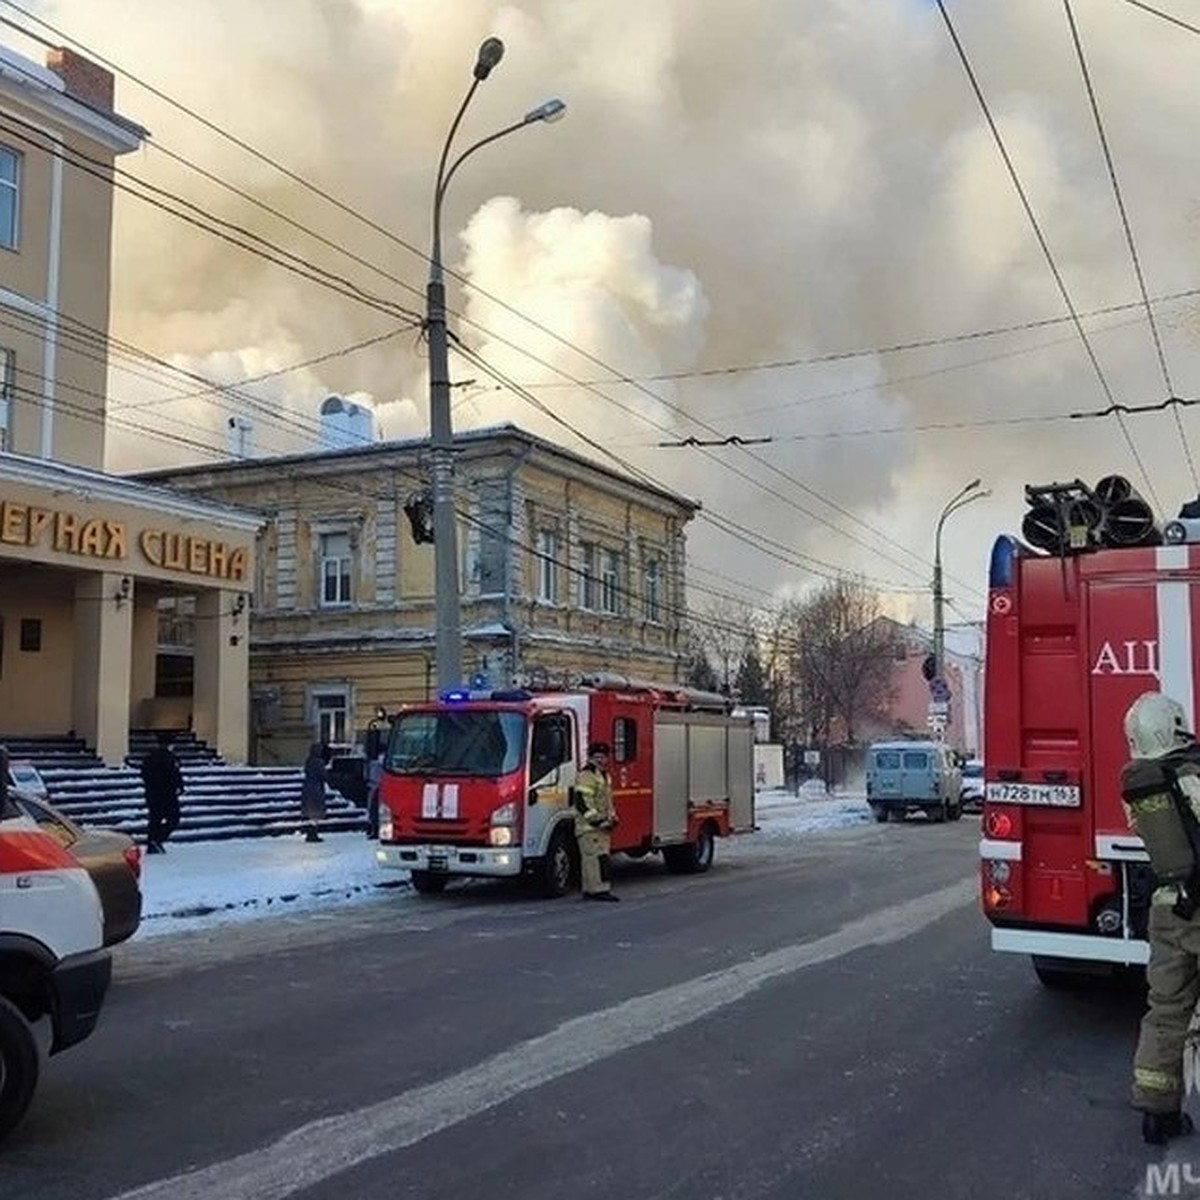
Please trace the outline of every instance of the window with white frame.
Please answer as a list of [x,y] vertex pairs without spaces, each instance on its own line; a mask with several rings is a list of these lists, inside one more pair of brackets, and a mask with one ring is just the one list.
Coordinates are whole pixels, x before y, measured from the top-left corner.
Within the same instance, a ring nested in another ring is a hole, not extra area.
[[655,557],[650,557],[645,562],[644,586],[643,591],[645,620],[652,622],[657,622],[661,620],[661,571],[660,560]]
[[19,227],[19,200],[21,156],[14,150],[6,146],[0,146],[0,245],[13,249],[17,247]]
[[580,607],[587,610],[594,610],[598,608],[598,549],[594,542],[580,542],[581,567],[580,590]]
[[326,745],[344,744],[348,742],[349,718],[349,703],[346,689],[315,692],[312,697],[312,712],[313,724],[317,740]]
[[538,532],[537,543],[537,600],[551,604],[557,600],[557,578],[558,534],[554,529],[543,529]]
[[352,602],[352,579],[353,557],[350,532],[330,532],[319,534],[319,560],[320,606],[336,606],[347,605]]
[[601,610],[606,613],[615,614],[621,612],[620,597],[620,553],[614,550],[604,550],[602,558],[602,565],[600,581],[600,590]]
[[15,352],[8,349],[0,349],[0,451],[11,449],[13,444],[11,424],[15,386]]

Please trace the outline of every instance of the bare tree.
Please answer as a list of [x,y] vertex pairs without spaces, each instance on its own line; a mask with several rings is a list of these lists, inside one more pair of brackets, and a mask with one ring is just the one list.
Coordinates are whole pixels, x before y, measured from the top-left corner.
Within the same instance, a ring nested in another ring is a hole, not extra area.
[[843,578],[828,582],[807,597],[784,604],[765,642],[781,711],[786,711],[791,738],[826,745],[839,727],[846,740],[852,743],[865,720],[882,712],[890,698],[894,638],[888,622],[881,620],[878,595],[860,580]]

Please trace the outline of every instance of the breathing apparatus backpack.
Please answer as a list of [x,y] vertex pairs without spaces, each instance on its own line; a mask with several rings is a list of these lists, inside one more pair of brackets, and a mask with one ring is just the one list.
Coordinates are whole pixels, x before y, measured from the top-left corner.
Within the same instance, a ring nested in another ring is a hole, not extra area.
[[1180,891],[1175,913],[1189,920],[1200,905],[1200,820],[1196,817],[1200,803],[1200,746],[1192,745],[1158,759],[1136,759],[1127,764],[1122,774],[1122,793],[1132,826],[1143,842],[1158,886],[1175,886]]

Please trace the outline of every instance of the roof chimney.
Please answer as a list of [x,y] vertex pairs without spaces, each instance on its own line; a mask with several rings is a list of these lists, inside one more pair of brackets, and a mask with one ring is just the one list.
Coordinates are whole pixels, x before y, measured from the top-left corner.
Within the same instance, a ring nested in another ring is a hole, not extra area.
[[114,98],[114,77],[106,69],[69,49],[60,47],[48,49],[45,64],[63,80],[67,94],[89,106],[109,113],[113,112]]

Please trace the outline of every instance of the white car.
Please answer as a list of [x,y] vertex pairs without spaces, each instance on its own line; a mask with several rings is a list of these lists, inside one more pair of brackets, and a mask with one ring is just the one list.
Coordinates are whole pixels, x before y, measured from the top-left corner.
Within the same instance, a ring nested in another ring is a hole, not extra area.
[[962,784],[961,788],[962,804],[964,811],[981,811],[984,798],[984,765],[982,761],[977,759],[971,759],[962,766]]
[[49,1015],[52,1033],[50,1055],[87,1038],[95,1025],[109,984],[112,961],[103,946],[102,910],[98,893],[86,870],[63,846],[34,822],[0,786],[0,1141],[17,1125],[31,1102],[40,1070],[39,1046],[32,1026]]

